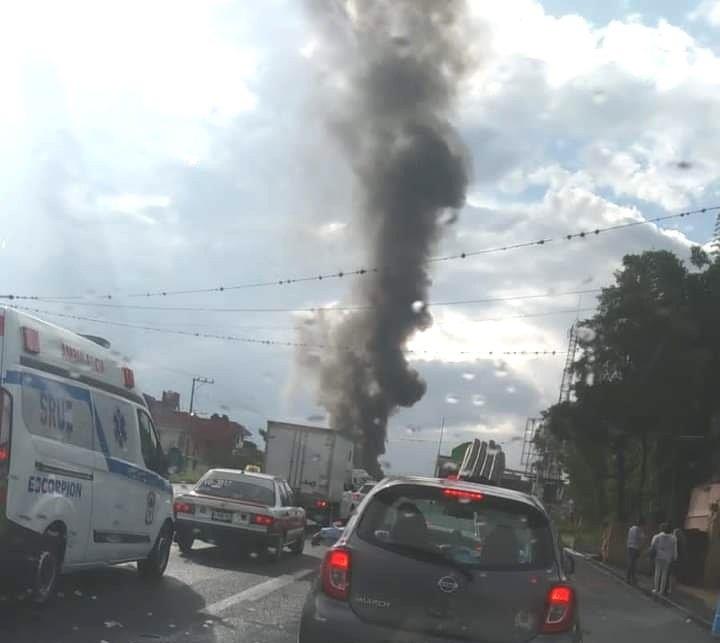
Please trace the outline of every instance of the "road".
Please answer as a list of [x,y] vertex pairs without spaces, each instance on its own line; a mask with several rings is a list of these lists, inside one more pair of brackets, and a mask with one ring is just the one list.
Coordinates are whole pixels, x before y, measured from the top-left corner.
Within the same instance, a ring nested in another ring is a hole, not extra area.
[[[321,552],[308,547],[306,555],[299,557],[288,554],[277,564],[256,559],[226,555],[215,547],[199,548],[187,559],[174,548],[166,577],[156,587],[140,582],[132,565],[63,577],[58,597],[52,605],[40,611],[9,596],[0,601],[0,642],[10,643],[136,643],[156,641],[167,643],[292,643],[296,640],[298,620],[303,601],[318,566]],[[699,643],[711,640],[709,634],[685,618],[680,612],[660,605],[602,572],[586,561],[578,561],[576,579],[582,602],[582,617],[586,642],[639,643]]]

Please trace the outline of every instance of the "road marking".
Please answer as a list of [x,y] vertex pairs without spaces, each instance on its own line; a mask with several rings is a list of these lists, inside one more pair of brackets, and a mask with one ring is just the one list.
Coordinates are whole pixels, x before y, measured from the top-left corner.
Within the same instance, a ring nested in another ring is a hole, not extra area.
[[283,575],[266,581],[242,591],[238,593],[204,607],[201,611],[216,616],[221,612],[232,606],[242,602],[253,601],[259,600],[269,594],[315,573],[314,569],[308,570],[301,570],[288,575]]

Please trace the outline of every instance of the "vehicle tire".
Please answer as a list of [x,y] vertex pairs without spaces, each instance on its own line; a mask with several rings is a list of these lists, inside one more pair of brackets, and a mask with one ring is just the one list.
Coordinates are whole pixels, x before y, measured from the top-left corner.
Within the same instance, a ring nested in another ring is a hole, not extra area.
[[298,540],[292,543],[289,547],[290,551],[295,555],[302,555],[305,547],[306,535],[303,533]]
[[173,533],[172,525],[167,521],[161,529],[155,544],[148,557],[143,560],[137,561],[138,572],[142,578],[149,580],[156,580],[162,577],[167,567],[169,559]]
[[284,536],[277,536],[273,543],[266,548],[266,557],[269,562],[279,562],[281,559],[284,546]]
[[61,533],[49,528],[43,537],[41,546],[37,556],[37,563],[30,586],[30,597],[32,602],[37,605],[44,605],[51,601],[54,596],[60,573],[65,544]]
[[179,548],[182,555],[186,556],[191,553],[194,541],[194,537],[190,534],[182,531],[178,531],[176,535],[175,540]]

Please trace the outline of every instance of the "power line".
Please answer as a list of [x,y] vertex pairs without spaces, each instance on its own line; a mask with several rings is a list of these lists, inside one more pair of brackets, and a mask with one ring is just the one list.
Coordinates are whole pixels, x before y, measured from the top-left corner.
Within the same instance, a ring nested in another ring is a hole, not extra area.
[[[720,205],[716,205],[678,213],[596,228],[554,237],[548,237],[512,244],[430,258],[425,262],[430,264],[450,261],[532,247],[540,247],[553,243],[592,238],[608,232],[628,229],[636,226],[655,224],[674,219],[716,211],[720,211]],[[355,276],[365,276],[372,273],[388,272],[392,269],[388,267],[373,267],[346,270],[272,280],[265,280],[229,285],[223,285],[192,289],[167,289],[132,293],[123,296],[130,298],[143,297],[147,298],[194,294],[207,294],[274,286],[283,286],[301,283],[326,281]],[[17,300],[52,300],[73,301],[87,299],[84,295],[48,296],[6,294],[0,295],[0,299]],[[93,296],[94,298],[110,300],[124,295],[107,293]]]
[[[323,306],[300,308],[241,308],[177,306],[154,306],[112,303],[84,301],[69,302],[49,299],[39,299],[42,303],[129,310],[140,310],[174,312],[253,313],[306,313],[329,312],[335,311],[346,312],[373,310],[377,306],[369,305],[345,306]],[[461,305],[471,305],[556,297],[570,295],[588,294],[600,292],[603,288],[591,288],[578,290],[532,294],[487,298],[431,302],[427,304],[428,308]]]
[[[597,307],[587,307],[585,308],[560,309],[531,313],[525,313],[488,318],[468,318],[464,320],[470,323],[500,322],[517,319],[533,318],[551,316],[565,314],[578,314],[578,313],[595,311]],[[280,331],[293,332],[298,330],[298,326],[282,325],[244,325],[242,326],[232,326],[229,330],[233,331],[240,330],[271,331]],[[176,323],[172,326],[182,326],[195,328],[199,326],[214,326],[211,324],[198,324],[191,321]],[[444,324],[434,322],[431,329],[444,329]],[[136,321],[135,324],[146,325],[152,325],[154,322],[144,321]],[[168,325],[167,321],[163,320],[163,324]],[[19,309],[22,307],[12,306]],[[192,375],[190,372],[185,374]]]
[[[75,320],[165,334],[251,344],[313,349],[355,350],[351,347],[335,346],[324,344],[314,344],[299,342],[283,341],[235,336],[210,333],[188,331],[128,323],[44,310],[22,306],[12,306],[13,309],[39,314],[71,319]],[[532,357],[543,356],[556,356],[564,354],[564,351],[548,350],[530,350],[496,351],[454,351],[454,354],[495,357],[522,356]],[[405,353],[419,355],[432,353],[432,351],[418,351],[407,349]]]

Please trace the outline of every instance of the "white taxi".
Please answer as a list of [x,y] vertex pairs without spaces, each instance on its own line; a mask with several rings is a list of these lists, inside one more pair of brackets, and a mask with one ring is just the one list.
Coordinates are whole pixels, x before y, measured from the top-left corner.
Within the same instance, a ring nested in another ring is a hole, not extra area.
[[206,473],[192,491],[175,497],[174,508],[176,531],[175,539],[182,553],[189,554],[196,539],[226,547],[242,548],[248,551],[263,551],[273,560],[280,559],[284,547],[299,555],[304,551],[306,518],[304,509],[296,505],[292,489],[286,481],[276,476],[233,469],[212,469]]

